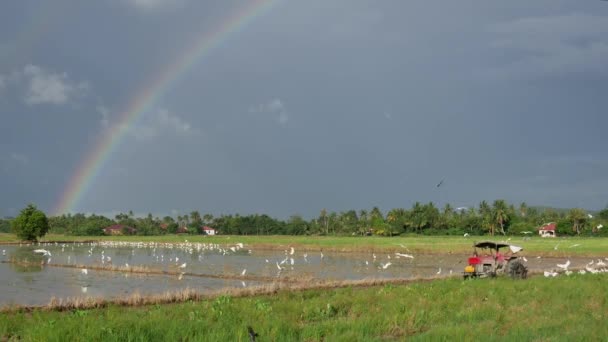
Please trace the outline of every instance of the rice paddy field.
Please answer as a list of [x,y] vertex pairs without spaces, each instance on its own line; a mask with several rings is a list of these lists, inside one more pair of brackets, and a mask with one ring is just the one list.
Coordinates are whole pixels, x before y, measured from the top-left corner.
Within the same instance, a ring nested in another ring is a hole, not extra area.
[[[90,291],[78,297],[47,298],[33,306],[26,301],[4,306],[0,314],[0,341],[181,340],[204,341],[250,341],[249,326],[257,341],[505,340],[514,341],[580,341],[605,340],[608,335],[607,312],[608,272],[560,274],[555,277],[544,277],[542,270],[569,259],[581,270],[591,260],[596,264],[608,262],[608,239],[601,238],[475,237],[405,237],[391,238],[369,237],[215,236],[154,236],[72,237],[51,234],[38,244],[25,246],[9,234],[0,234],[2,253],[31,256],[32,248],[45,248],[52,253],[53,261],[43,259],[34,266],[6,258],[1,266],[10,267],[2,278],[3,285],[17,274],[21,282],[7,285],[3,292],[15,297],[31,291],[25,298],[32,300],[35,294],[51,284],[61,293],[69,294],[68,286]],[[507,241],[523,247],[534,275],[525,280],[514,280],[507,277],[463,280],[460,274],[463,260],[472,252],[473,241]],[[202,255],[188,255],[187,250],[171,247],[172,254],[159,248],[135,249],[133,245],[215,246],[216,250]],[[116,296],[88,296],[102,290],[116,292]],[[148,292],[126,291],[137,286],[154,289]],[[203,292],[199,278],[211,279]],[[306,270],[306,277],[295,276],[298,270]],[[413,258],[394,259],[399,255],[410,254]],[[245,247],[231,254],[230,249],[240,245]],[[98,264],[110,257],[114,264]],[[64,286],[61,282],[63,278],[72,279]],[[80,272],[85,267],[90,269],[86,275]],[[453,267],[454,273],[447,273],[447,267]],[[158,261],[169,257],[170,263]],[[188,264],[181,271],[179,263]]]

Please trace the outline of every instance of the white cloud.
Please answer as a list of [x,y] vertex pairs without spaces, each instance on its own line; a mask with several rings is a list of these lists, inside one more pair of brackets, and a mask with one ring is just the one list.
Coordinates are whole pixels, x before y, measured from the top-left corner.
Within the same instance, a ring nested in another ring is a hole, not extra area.
[[519,57],[507,64],[500,66],[493,71],[493,76],[516,77],[523,77],[569,73],[608,73],[608,17],[575,13],[567,15],[546,17],[536,17],[522,18],[492,26],[490,31],[498,37],[491,43],[491,47],[512,53],[516,53]]
[[198,130],[194,128],[188,123],[181,118],[171,113],[165,109],[159,109],[152,115],[143,119],[141,124],[134,126],[129,129],[129,134],[139,141],[145,141],[153,139],[163,135],[172,135],[182,137],[193,135],[198,133]]
[[289,117],[285,106],[281,100],[277,98],[275,98],[266,103],[257,105],[258,106],[252,106],[249,110],[249,112],[254,113],[263,113],[267,114],[272,115],[279,124],[284,125],[288,123]]
[[98,105],[96,108],[96,110],[102,117],[100,121],[100,123],[104,129],[108,127],[109,127],[109,110],[103,105]]
[[10,172],[15,170],[28,164],[29,162],[29,158],[22,154],[16,152],[12,152],[5,155],[0,155],[0,170],[3,170],[5,172]]
[[10,154],[10,159],[20,164],[26,164],[29,162],[29,158],[26,156],[25,155],[14,152]]
[[146,10],[155,10],[163,8],[173,7],[180,4],[186,0],[127,0],[131,5],[139,9]]
[[15,79],[19,79],[24,78],[27,83],[27,87],[26,94],[24,98],[25,103],[29,105],[47,104],[52,104],[59,105],[69,103],[75,97],[83,94],[88,88],[88,84],[84,82],[76,84],[69,79],[67,73],[56,73],[50,72],[38,66],[32,65],[26,65],[23,70],[15,75]]

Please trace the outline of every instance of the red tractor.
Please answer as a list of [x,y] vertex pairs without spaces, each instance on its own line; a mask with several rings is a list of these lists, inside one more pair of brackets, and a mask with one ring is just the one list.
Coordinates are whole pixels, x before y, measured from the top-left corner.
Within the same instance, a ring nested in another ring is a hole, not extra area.
[[[484,241],[474,244],[474,252],[473,256],[468,258],[468,264],[465,268],[463,275],[465,279],[470,278],[475,278],[494,277],[500,274],[508,274],[515,279],[526,279],[528,270],[522,261],[520,256],[516,255],[524,248],[517,246],[504,243],[498,243],[490,241]],[[504,255],[501,251],[502,248],[507,248]]]

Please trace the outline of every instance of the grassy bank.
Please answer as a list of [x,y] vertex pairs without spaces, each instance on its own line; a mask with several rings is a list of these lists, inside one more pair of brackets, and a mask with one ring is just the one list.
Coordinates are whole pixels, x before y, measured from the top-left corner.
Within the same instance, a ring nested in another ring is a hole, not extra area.
[[[301,249],[314,250],[353,252],[360,251],[393,251],[419,253],[471,253],[473,242],[485,240],[500,241],[510,239],[510,243],[516,244],[524,247],[527,255],[537,255],[562,257],[575,256],[597,256],[608,255],[608,238],[570,237],[566,238],[546,239],[534,237],[524,241],[522,237],[484,236],[465,237],[443,236],[381,237],[336,237],[314,236],[194,236],[184,235],[142,236],[70,236],[49,234],[41,242],[68,241],[106,241],[157,242],[180,243],[186,241],[225,244],[232,244],[239,242],[247,244],[249,248],[286,249],[291,246]],[[17,238],[11,234],[0,234],[0,242],[18,242]]]
[[608,276],[604,274],[551,278],[537,277],[524,281],[515,281],[505,278],[466,281],[450,279],[404,285],[390,285],[366,287],[351,287],[327,290],[279,291],[275,294],[240,298],[225,296],[179,304],[153,305],[129,308],[114,306],[89,310],[19,312],[1,314],[0,319],[0,339],[11,339],[56,341],[123,340],[167,340],[248,341],[247,326],[251,326],[260,336],[258,341],[316,341],[432,340],[562,340],[566,341],[601,340],[608,336],[608,325],[603,321],[608,308],[605,294],[608,290]]

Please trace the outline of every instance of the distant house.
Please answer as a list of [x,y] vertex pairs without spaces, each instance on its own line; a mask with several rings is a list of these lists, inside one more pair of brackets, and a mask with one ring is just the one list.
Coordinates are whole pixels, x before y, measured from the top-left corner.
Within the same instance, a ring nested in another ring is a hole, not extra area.
[[124,235],[125,233],[130,234],[134,234],[138,231],[135,228],[124,225],[117,224],[104,228],[103,230],[105,235]]
[[207,226],[203,226],[202,228],[202,232],[207,235],[216,235],[216,230],[212,228]]
[[185,226],[181,226],[180,228],[179,226],[176,232],[178,234],[183,234],[188,233],[188,228]]
[[547,224],[546,224],[538,228],[538,232],[541,237],[556,237],[556,223],[552,222]]

